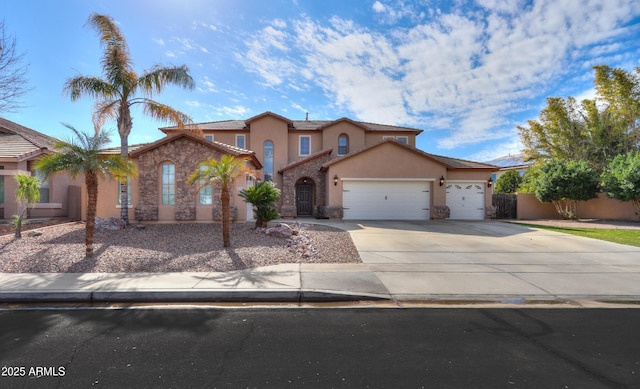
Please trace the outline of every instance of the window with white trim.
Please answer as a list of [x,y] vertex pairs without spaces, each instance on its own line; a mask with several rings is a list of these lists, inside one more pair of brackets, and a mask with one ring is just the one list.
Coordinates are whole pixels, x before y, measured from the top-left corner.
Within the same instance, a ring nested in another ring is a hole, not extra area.
[[408,144],[408,137],[406,136],[397,136],[396,139],[399,143]]
[[162,205],[175,205],[175,165],[172,163],[162,163],[162,179],[161,183],[162,189]]
[[[127,199],[128,207],[132,206],[132,181],[131,177],[127,177]],[[118,182],[117,203],[120,207],[121,205],[122,180],[118,179]]]
[[246,149],[245,135],[240,134],[236,134],[236,147],[243,149]]
[[40,191],[40,197],[38,201],[38,203],[49,203],[49,195],[50,193],[49,182],[41,171],[36,169],[34,173],[38,178],[40,182],[39,193]]
[[311,137],[308,135],[300,135],[299,138],[299,156],[307,156],[311,154]]
[[264,181],[273,181],[274,165],[274,145],[272,141],[268,140],[264,142],[264,164],[263,168],[264,174]]
[[[205,180],[200,180],[200,189],[198,193],[198,203],[201,205],[212,205],[212,186],[209,182],[207,185]],[[205,171],[208,167],[203,165],[199,167],[200,171]]]
[[345,134],[341,134],[338,139],[338,155],[344,155],[348,154],[349,150],[349,140],[348,135]]
[[208,135],[204,135],[204,137],[207,141],[212,142],[214,141],[214,135],[210,134],[206,134]]

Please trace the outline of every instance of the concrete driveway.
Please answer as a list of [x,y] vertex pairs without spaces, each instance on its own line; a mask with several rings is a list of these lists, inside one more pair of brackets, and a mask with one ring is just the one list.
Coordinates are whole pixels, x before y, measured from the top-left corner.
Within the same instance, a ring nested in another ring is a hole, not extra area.
[[395,300],[415,300],[428,298],[437,300],[460,299],[513,301],[526,300],[591,300],[640,301],[640,248],[573,236],[509,223],[490,221],[474,222],[452,221],[408,222],[365,221],[361,222],[341,222],[339,226],[349,231],[368,271],[372,271]]

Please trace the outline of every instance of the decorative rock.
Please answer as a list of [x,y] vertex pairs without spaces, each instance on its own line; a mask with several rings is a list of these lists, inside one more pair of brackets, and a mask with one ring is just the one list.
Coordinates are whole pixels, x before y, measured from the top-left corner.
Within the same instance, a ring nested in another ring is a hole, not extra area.
[[123,219],[117,218],[112,218],[104,219],[97,217],[95,219],[95,226],[96,230],[100,231],[105,230],[120,230],[126,228],[126,224]]
[[282,238],[288,238],[292,236],[293,232],[292,228],[285,224],[279,224],[279,225],[272,227],[266,229],[265,234],[274,236]]

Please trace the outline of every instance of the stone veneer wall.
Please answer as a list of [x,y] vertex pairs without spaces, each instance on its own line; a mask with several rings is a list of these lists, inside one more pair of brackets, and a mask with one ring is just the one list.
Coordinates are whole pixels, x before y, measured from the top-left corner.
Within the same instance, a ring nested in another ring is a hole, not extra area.
[[432,206],[431,214],[431,218],[434,219],[445,219],[450,217],[450,208],[447,206]]
[[196,185],[191,185],[187,183],[188,178],[201,162],[210,159],[220,159],[221,153],[204,145],[187,138],[180,138],[169,143],[162,145],[139,156],[139,202],[135,209],[135,219],[141,221],[158,220],[158,207],[161,201],[160,183],[161,177],[161,163],[170,162],[175,164],[175,220],[196,220]]
[[317,158],[287,170],[283,174],[283,188],[281,188],[281,197],[282,203],[280,211],[282,217],[297,217],[296,196],[295,190],[296,188],[296,182],[300,179],[306,177],[311,178],[314,182],[315,186],[313,216],[318,217],[323,217],[322,210],[324,208],[326,196],[326,174],[320,171],[321,165],[330,160],[330,154]]

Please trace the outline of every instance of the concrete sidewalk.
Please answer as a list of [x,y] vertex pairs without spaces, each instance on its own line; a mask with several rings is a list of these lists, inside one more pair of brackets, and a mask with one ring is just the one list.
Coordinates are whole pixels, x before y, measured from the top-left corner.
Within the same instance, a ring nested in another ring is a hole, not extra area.
[[534,301],[559,302],[586,300],[640,302],[640,248],[583,238],[509,223],[444,221],[416,222],[359,222],[326,221],[322,222],[349,231],[363,260],[362,264],[288,264],[224,273],[102,273],[79,274],[57,273],[23,274],[0,274],[0,302],[60,302],[83,303],[152,302],[284,302],[297,303],[327,301],[388,300],[394,302],[445,301],[488,301],[518,303]]

